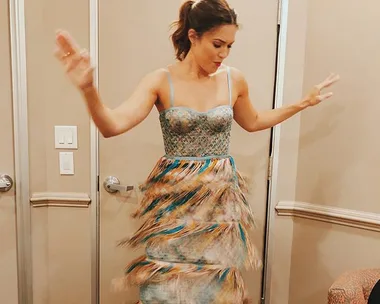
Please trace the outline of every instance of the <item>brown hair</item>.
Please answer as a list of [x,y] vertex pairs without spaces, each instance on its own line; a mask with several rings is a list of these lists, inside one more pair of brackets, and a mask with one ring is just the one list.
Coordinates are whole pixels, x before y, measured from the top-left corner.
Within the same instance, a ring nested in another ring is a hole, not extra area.
[[191,43],[188,36],[188,32],[190,29],[194,29],[200,38],[205,32],[222,25],[237,25],[237,16],[234,10],[230,8],[226,0],[200,0],[196,1],[192,0],[188,0],[181,5],[179,12],[179,19],[171,24],[177,28],[171,37],[176,53],[176,58],[181,61],[186,57],[191,47]]

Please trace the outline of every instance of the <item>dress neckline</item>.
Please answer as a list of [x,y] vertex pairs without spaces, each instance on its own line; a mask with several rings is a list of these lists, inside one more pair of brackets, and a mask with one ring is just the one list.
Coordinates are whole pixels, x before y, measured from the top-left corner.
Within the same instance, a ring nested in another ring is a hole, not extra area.
[[201,111],[184,106],[174,106],[160,111],[159,113],[160,115],[165,113],[171,110],[176,110],[182,109],[199,114],[206,114],[214,111],[220,108],[224,108],[224,107],[232,109],[232,106],[228,105],[220,105],[204,111]]

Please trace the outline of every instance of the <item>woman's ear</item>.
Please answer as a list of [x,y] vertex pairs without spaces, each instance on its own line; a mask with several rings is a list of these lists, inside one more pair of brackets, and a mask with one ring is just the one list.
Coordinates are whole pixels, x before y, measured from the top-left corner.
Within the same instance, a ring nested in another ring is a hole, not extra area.
[[194,29],[190,29],[188,32],[188,36],[191,43],[191,44],[195,44],[196,40],[197,40],[198,36],[195,30]]

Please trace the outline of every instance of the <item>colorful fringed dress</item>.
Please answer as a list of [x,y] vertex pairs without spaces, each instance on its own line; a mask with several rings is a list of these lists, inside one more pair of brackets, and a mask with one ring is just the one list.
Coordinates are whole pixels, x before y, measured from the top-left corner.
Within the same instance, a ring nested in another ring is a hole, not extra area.
[[229,93],[229,104],[216,107],[206,112],[200,112],[184,107],[175,107],[174,102],[174,89],[169,70],[167,71],[171,90],[171,107],[161,112],[159,117],[163,135],[166,154],[159,160],[144,184],[139,189],[144,193],[140,208],[134,215],[144,220],[143,225],[128,242],[132,247],[146,245],[146,254],[130,263],[126,269],[126,282],[140,286],[140,303],[147,304],[212,304],[242,304],[245,296],[243,281],[239,269],[245,266],[256,268],[261,264],[248,236],[248,231],[253,223],[253,217],[245,195],[247,188],[245,182],[235,167],[234,160],[229,154],[230,133],[233,116],[230,70],[227,66],[227,82]]

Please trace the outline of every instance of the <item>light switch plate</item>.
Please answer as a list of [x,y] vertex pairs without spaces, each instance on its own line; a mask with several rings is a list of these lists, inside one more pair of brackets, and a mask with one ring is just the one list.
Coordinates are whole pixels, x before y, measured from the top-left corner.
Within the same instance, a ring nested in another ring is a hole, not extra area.
[[74,173],[74,165],[73,152],[59,152],[59,156],[60,174],[63,175],[73,175]]
[[55,126],[55,148],[58,149],[76,149],[78,148],[77,139],[77,126]]

